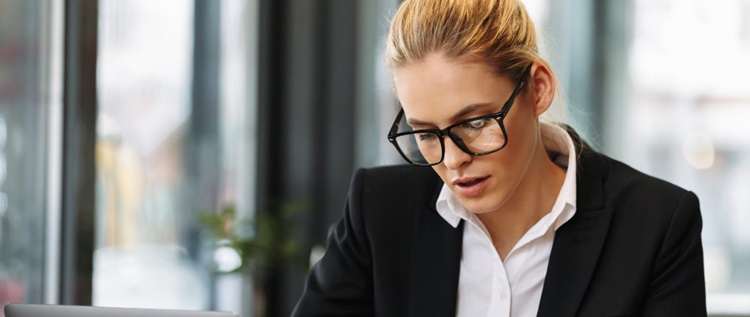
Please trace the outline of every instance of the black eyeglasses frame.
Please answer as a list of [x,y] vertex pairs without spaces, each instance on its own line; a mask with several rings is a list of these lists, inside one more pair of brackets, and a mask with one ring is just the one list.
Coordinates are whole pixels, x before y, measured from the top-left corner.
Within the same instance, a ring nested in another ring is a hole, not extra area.
[[[399,112],[394,121],[387,137],[389,142],[394,146],[402,157],[408,162],[413,165],[420,166],[434,166],[443,162],[445,154],[445,148],[444,137],[447,136],[465,153],[475,156],[480,156],[487,155],[501,150],[508,144],[508,138],[504,124],[504,120],[514,103],[515,99],[524,86],[532,65],[529,65],[524,72],[511,95],[499,112],[470,118],[457,122],[443,129],[422,129],[398,133],[399,124],[404,115],[403,107]],[[461,139],[460,137],[449,131],[453,128],[472,121],[490,118],[496,120],[500,126],[504,137],[504,144],[497,149],[485,152],[475,152],[470,150]],[[420,163],[410,160],[397,143],[396,138],[400,136],[418,133],[435,133],[439,138],[442,152],[440,159],[434,163]]]

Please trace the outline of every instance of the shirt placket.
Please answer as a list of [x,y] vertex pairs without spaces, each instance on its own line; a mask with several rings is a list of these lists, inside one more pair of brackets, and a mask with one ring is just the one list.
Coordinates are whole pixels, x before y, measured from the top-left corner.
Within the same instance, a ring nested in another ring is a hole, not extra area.
[[505,266],[497,253],[488,236],[488,244],[491,249],[493,255],[493,265],[492,284],[490,306],[488,310],[488,317],[495,317],[499,316],[506,317],[510,317],[512,295],[508,277]]

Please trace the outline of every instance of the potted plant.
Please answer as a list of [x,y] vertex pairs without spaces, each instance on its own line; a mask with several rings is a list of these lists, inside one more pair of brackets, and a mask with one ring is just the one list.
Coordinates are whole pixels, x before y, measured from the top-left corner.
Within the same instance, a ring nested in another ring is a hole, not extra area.
[[234,204],[225,205],[217,211],[201,213],[201,221],[209,234],[209,241],[214,252],[220,252],[230,257],[236,257],[237,261],[227,261],[230,263],[219,263],[212,261],[212,269],[216,274],[239,273],[249,276],[252,282],[253,296],[253,317],[264,317],[266,313],[266,294],[263,286],[267,283],[272,269],[285,264],[291,264],[295,267],[305,267],[300,251],[296,228],[291,220],[292,216],[300,212],[305,205],[301,202],[294,202],[281,205],[272,213],[259,213],[249,220],[239,219]]

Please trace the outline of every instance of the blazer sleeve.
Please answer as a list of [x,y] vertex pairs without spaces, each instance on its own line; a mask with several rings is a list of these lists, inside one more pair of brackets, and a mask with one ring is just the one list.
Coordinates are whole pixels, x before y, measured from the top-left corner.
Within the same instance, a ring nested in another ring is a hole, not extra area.
[[353,177],[343,217],[337,222],[329,235],[325,254],[317,264],[312,268],[307,280],[304,291],[291,316],[301,317],[314,316],[370,316],[374,314],[371,252],[362,217],[361,205],[363,192],[364,170],[358,170]]
[[702,246],[701,235],[702,223],[697,195],[687,191],[673,214],[653,269],[649,294],[644,307],[643,316],[706,316],[706,297]]

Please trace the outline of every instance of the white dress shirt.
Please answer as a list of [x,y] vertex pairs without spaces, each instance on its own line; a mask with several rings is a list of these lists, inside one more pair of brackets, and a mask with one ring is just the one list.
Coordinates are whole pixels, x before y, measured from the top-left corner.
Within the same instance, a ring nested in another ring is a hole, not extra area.
[[550,255],[556,230],[574,215],[576,208],[576,165],[575,154],[575,149],[571,138],[567,132],[559,126],[541,122],[541,133],[544,147],[552,156],[555,163],[567,170],[562,188],[550,212],[529,229],[508,254],[504,262],[500,258],[485,227],[477,216],[466,209],[448,187],[444,185],[436,204],[437,210],[444,220],[456,228],[461,220],[465,220],[459,280],[456,317],[494,316],[531,317],[537,314]]

